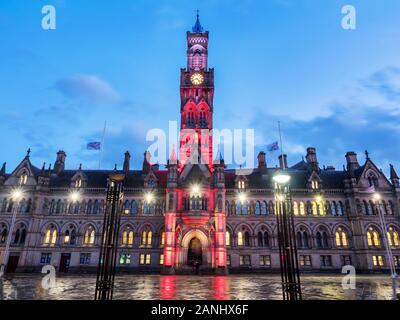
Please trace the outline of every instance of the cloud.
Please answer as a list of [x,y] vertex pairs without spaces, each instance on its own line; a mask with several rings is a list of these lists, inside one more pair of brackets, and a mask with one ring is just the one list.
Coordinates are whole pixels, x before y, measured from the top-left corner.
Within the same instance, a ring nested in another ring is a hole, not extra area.
[[[356,151],[359,155],[359,162],[363,162],[362,154],[366,149],[370,151],[371,156],[377,165],[386,171],[389,163],[400,166],[398,150],[400,146],[400,110],[399,106],[400,98],[400,73],[398,68],[387,68],[376,72],[366,79],[360,82],[360,86],[340,102],[335,102],[330,105],[330,114],[309,120],[298,120],[288,117],[282,119],[270,114],[265,113],[253,118],[250,125],[255,129],[260,141],[271,142],[276,141],[278,136],[276,123],[281,120],[282,126],[284,152],[288,153],[289,161],[293,164],[301,160],[300,155],[304,155],[306,147],[312,146],[317,148],[319,158],[321,165],[333,165],[340,169],[345,162],[344,154],[348,151]],[[270,155],[273,164],[277,163],[278,153]],[[258,145],[258,149],[265,149],[264,145]]]
[[91,75],[78,74],[73,76],[60,79],[55,83],[55,88],[65,96],[72,99],[82,99],[97,104],[105,104],[116,103],[120,101],[120,95],[114,90],[112,86],[103,80],[96,76]]

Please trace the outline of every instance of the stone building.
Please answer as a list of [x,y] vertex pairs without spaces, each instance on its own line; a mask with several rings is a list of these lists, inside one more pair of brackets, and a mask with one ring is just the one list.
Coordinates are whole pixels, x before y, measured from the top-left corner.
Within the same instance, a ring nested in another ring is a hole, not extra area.
[[[222,160],[212,161],[212,137],[206,133],[212,128],[214,85],[214,69],[208,69],[208,32],[204,32],[198,17],[193,30],[187,33],[187,68],[181,70],[181,132],[178,161],[175,151],[171,155],[165,171],[149,162],[149,154],[145,152],[142,168],[135,170],[130,169],[130,154],[126,151],[122,170],[126,176],[124,184],[124,206],[119,239],[119,270],[124,271],[150,271],[170,273],[189,273],[195,264],[205,272],[264,272],[279,269],[273,176],[282,168],[290,175],[300,269],[306,271],[337,271],[344,265],[353,265],[361,272],[385,271],[388,267],[384,241],[386,236],[392,248],[396,266],[400,264],[399,211],[400,191],[399,178],[392,165],[388,179],[367,154],[361,165],[354,151],[345,155],[347,166],[341,170],[319,166],[316,148],[308,148],[305,159],[289,167],[286,155],[279,156],[280,168],[268,167],[265,153],[258,154],[258,166],[250,172],[228,168]],[[59,151],[53,168],[43,165],[41,169],[31,164],[30,150],[14,171],[7,173],[5,163],[0,172],[0,261],[3,261],[5,244],[11,236],[11,245],[8,272],[40,270],[43,265],[52,264],[61,272],[72,271],[94,271],[97,267],[108,175],[114,170],[86,170],[81,167],[76,170],[66,169],[66,152]],[[20,201],[15,202],[9,197],[16,187],[24,192]],[[388,230],[382,230],[378,212],[384,213]],[[12,215],[16,210],[17,218],[12,230]]]

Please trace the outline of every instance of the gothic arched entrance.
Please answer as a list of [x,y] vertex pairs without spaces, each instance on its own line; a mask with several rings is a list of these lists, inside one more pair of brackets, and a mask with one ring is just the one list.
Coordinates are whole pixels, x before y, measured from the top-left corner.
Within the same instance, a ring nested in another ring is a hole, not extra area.
[[195,265],[201,265],[202,263],[202,246],[201,242],[198,238],[194,237],[195,238],[192,238],[189,244],[188,251],[188,256],[187,261],[188,265],[194,266]]

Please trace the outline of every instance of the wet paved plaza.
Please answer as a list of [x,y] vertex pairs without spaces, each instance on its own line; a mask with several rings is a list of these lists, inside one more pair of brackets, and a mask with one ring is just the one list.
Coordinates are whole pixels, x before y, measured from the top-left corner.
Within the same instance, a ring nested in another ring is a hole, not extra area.
[[[134,300],[151,299],[176,299],[181,300],[202,299],[263,300],[274,300],[281,299],[280,275],[255,275],[203,276],[177,276],[137,275],[117,275],[114,295],[114,299],[130,299]],[[78,275],[58,276],[56,280],[56,287],[45,291],[42,287],[42,275],[22,274],[5,277],[3,285],[5,299],[38,299],[55,300],[70,299],[89,300],[93,299],[96,279],[95,275]],[[373,299],[383,300],[391,298],[391,282],[388,276],[367,275],[357,276],[356,290],[343,290],[341,284],[342,275],[302,275],[303,299],[350,300]]]

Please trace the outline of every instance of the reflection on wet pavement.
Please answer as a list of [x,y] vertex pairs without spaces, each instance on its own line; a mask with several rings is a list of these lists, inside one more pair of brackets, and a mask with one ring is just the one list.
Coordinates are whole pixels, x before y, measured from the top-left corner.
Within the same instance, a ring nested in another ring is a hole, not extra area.
[[[210,299],[219,300],[274,300],[281,299],[281,290],[280,277],[276,275],[260,275],[255,275],[203,276],[171,276],[149,275],[117,275],[115,283],[114,299],[131,299],[136,300],[151,299],[175,299],[182,300],[195,299],[206,300]],[[7,276],[4,280],[4,299],[43,299],[50,300],[73,299],[88,300],[93,299],[96,279],[95,275],[78,275],[58,276],[56,282],[56,287],[45,291],[41,285],[42,275],[23,274],[19,275]],[[358,276],[355,290],[343,290],[341,283],[342,277],[338,275],[302,275],[303,299],[352,300],[364,299],[369,300],[383,300],[391,298],[391,282],[389,277],[368,275]]]

